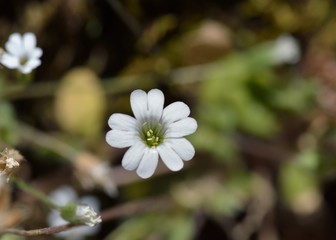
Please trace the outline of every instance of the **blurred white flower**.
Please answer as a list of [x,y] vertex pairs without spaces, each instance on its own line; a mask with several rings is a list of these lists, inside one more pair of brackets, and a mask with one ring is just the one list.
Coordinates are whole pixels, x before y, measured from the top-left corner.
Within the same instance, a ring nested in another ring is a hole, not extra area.
[[[63,238],[71,240],[78,240],[85,239],[86,236],[90,236],[94,235],[99,231],[100,227],[97,223],[102,222],[98,220],[100,219],[96,213],[100,208],[98,200],[92,196],[85,196],[79,199],[73,188],[69,186],[62,186],[54,191],[49,195],[51,200],[61,206],[65,206],[67,204],[71,202],[78,202],[82,203],[77,206],[76,213],[84,218],[88,218],[87,220],[88,226],[81,226],[70,229],[64,232],[57,233],[56,235]],[[52,227],[69,223],[61,217],[59,210],[52,210],[48,216],[48,224]]]
[[190,142],[183,137],[191,134],[195,132],[197,128],[197,123],[195,119],[188,117],[190,113],[189,107],[184,102],[174,102],[163,109],[164,101],[164,96],[161,90],[153,89],[147,93],[141,90],[136,90],[132,92],[130,99],[131,105],[135,118],[124,114],[115,113],[110,116],[108,123],[112,129],[107,133],[106,138],[107,143],[114,147],[120,148],[129,147],[122,160],[122,166],[127,170],[131,171],[136,169],[137,174],[142,178],[148,178],[153,175],[158,163],[159,156],[168,168],[173,171],[180,171],[185,163],[182,162],[192,159],[195,153],[194,148]]
[[79,182],[83,188],[87,189],[91,189],[97,186],[101,187],[110,197],[114,197],[117,195],[118,191],[116,187],[112,169],[107,162],[103,161],[96,156],[87,152],[82,152],[75,157],[73,161],[74,166],[76,171],[75,172],[76,177],[78,178]]
[[2,55],[0,59],[1,64],[5,66],[10,69],[16,69],[22,73],[27,74],[40,65],[41,63],[40,57],[42,56],[42,49],[37,47],[36,46],[36,36],[32,33],[26,33],[22,35],[18,33],[12,33],[9,38],[5,45],[5,51]]
[[274,59],[272,60],[276,63],[287,63],[294,64],[298,62],[300,58],[300,48],[297,40],[293,37],[289,35],[282,35],[275,41],[275,45],[273,55]]

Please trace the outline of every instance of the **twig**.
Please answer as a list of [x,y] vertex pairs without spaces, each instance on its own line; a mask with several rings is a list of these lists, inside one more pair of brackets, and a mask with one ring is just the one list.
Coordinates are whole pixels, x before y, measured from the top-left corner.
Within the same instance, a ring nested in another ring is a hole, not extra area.
[[[14,85],[6,86],[6,90],[1,97],[7,100],[28,99],[47,97],[53,97],[59,85],[59,83],[51,81],[43,81],[45,82],[34,83],[28,86],[18,85]],[[142,74],[136,75],[115,77],[104,79],[102,81],[105,92],[109,94],[116,94],[126,92],[139,87],[149,85],[157,80],[158,74],[153,73],[151,74]],[[211,63],[196,65],[186,67],[176,68],[167,73],[165,80],[165,83],[176,85],[180,85],[196,83],[202,80],[203,74],[209,69],[219,64],[217,61]],[[170,81],[166,81],[167,79]]]
[[119,1],[120,0],[107,0],[108,3],[119,16],[125,24],[130,30],[137,38],[140,38],[142,33],[142,30],[139,24],[134,17],[127,12],[123,6]]
[[[166,208],[171,206],[171,201],[165,197],[158,197],[124,204],[106,210],[101,213],[102,218],[103,222],[130,215],[138,213],[141,213],[158,209]],[[8,229],[0,229],[0,236],[6,234],[12,234],[29,237],[45,235],[49,235],[65,231],[75,227],[82,226],[77,224],[67,224],[59,226],[43,228],[39,229],[30,230]]]
[[67,144],[49,135],[35,129],[23,123],[20,123],[20,127],[21,137],[23,141],[25,141],[36,144],[36,145],[41,146],[54,152],[58,154],[66,159],[70,159],[71,160],[75,158],[78,155],[79,151]]
[[153,210],[167,208],[171,207],[171,202],[168,198],[164,197],[155,197],[157,198],[153,198],[135,202],[126,203],[117,207],[111,208],[104,211],[101,214],[102,219],[104,222],[110,220],[117,218],[126,216],[138,213],[146,212],[149,210]]
[[22,190],[29,193],[34,196],[38,199],[44,203],[48,206],[52,208],[59,208],[59,206],[55,203],[49,199],[49,197],[42,192],[36,189],[36,188],[29,184],[19,179],[14,176],[10,176],[12,177],[10,178],[13,183]]
[[29,237],[36,236],[49,235],[65,231],[73,227],[77,226],[79,225],[71,224],[66,224],[60,226],[43,228],[39,229],[30,230],[10,229],[1,229],[0,232],[0,236],[6,234],[14,234],[16,235]]
[[[245,240],[249,239],[253,232],[256,232],[260,227],[265,219],[266,215],[271,211],[274,205],[274,201],[275,195],[272,187],[268,180],[261,176],[256,180],[257,186],[255,190],[255,195],[253,200],[251,204],[247,210],[247,215],[245,219],[240,223],[235,226],[232,230],[232,239],[237,240]],[[277,239],[276,234],[272,235],[272,239]]]

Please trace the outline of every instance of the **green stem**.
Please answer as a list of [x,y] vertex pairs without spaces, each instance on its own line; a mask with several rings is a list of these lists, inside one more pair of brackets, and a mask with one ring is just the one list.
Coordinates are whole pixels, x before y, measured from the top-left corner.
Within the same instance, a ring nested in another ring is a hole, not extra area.
[[61,207],[57,205],[57,204],[50,200],[48,196],[31,185],[19,179],[14,176],[11,176],[11,180],[16,186],[22,190],[31,194],[34,196],[49,207],[58,209]]
[[16,77],[19,83],[20,82],[24,84],[26,84],[30,83],[33,78],[33,74],[32,73],[28,74],[24,74],[19,71],[16,72]]

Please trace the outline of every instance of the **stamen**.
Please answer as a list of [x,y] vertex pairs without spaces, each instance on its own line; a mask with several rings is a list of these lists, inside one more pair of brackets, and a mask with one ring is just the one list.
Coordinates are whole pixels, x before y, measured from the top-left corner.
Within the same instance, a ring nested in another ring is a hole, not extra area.
[[144,122],[142,125],[142,138],[145,143],[148,147],[154,148],[161,144],[164,136],[162,132],[162,126],[161,124],[157,124],[157,126],[153,128],[154,127],[150,126],[147,122]]
[[27,63],[29,59],[28,57],[22,57],[20,60],[20,64],[23,65],[27,64]]

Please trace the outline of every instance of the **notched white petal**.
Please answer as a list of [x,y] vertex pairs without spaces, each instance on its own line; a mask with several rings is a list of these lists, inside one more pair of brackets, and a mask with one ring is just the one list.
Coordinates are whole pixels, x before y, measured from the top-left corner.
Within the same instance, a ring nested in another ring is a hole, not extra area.
[[159,121],[161,118],[163,110],[164,100],[164,96],[161,90],[155,89],[153,89],[148,92],[148,105],[149,117],[154,121]]
[[22,47],[16,43],[11,41],[7,41],[9,42],[6,42],[5,47],[6,51],[11,54],[16,56],[20,56],[22,53]]
[[32,58],[31,60],[30,58],[26,64],[28,66],[33,69],[41,65],[41,61],[40,59]]
[[145,179],[150,177],[154,174],[156,167],[157,169],[158,161],[158,151],[155,149],[146,148],[144,155],[136,172],[141,178]]
[[8,41],[11,42],[15,43],[16,44],[20,47],[22,47],[22,42],[21,35],[18,33],[14,33],[12,34],[11,34]]
[[168,124],[185,118],[189,116],[190,112],[190,109],[185,103],[181,102],[174,102],[166,107],[163,111],[162,120],[165,124]]
[[148,106],[147,95],[145,91],[141,90],[136,90],[131,93],[130,101],[132,110],[136,119],[140,120],[144,119],[148,111]]
[[135,141],[138,140],[135,132],[131,132],[118,130],[110,130],[106,135],[106,142],[110,145],[117,148],[123,148],[128,147],[134,144]]
[[17,70],[22,73],[25,74],[27,74],[31,72],[32,70],[32,68],[28,65],[21,65],[17,67]]
[[23,34],[23,44],[25,49],[29,51],[35,48],[36,44],[36,39],[35,34],[34,34],[30,32]]
[[132,117],[125,114],[115,113],[111,115],[108,121],[108,125],[113,129],[128,131],[136,131],[137,127],[137,123],[136,119]]
[[132,147],[127,150],[122,160],[122,166],[127,170],[131,171],[137,169],[144,154],[146,147],[141,141],[137,141]]
[[174,151],[179,155],[182,160],[187,161],[192,159],[193,158],[195,154],[195,150],[193,146],[187,139],[183,138],[176,138],[172,139],[168,139],[167,142]]
[[178,171],[182,169],[184,164],[182,160],[178,154],[174,151],[172,149],[168,144],[164,144],[157,147],[159,154],[162,160],[169,169],[173,171]]
[[188,117],[189,118],[185,118],[176,122],[174,122],[169,125],[165,135],[166,138],[174,138],[186,136],[191,134],[195,132],[197,128],[197,123],[195,119]]
[[18,58],[13,56],[6,53],[4,53],[1,58],[1,64],[2,64],[8,68],[10,69],[17,68],[20,64],[19,65],[19,60]]
[[41,48],[36,48],[32,50],[29,54],[30,56],[28,57],[33,58],[40,58],[42,56],[43,52]]

